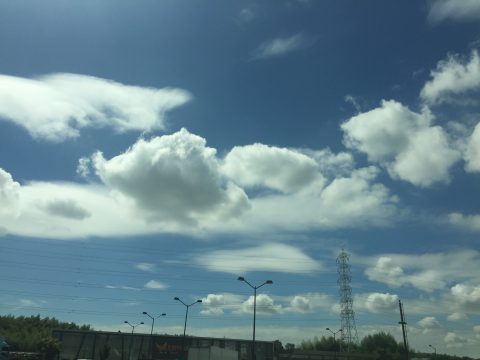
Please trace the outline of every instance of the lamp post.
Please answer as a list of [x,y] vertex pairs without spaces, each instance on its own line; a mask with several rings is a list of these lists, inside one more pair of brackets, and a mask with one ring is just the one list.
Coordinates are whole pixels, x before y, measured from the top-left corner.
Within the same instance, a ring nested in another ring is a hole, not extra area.
[[434,351],[434,356],[436,359],[437,355],[437,352],[436,347],[433,346],[429,344],[428,346],[432,348]]
[[334,343],[334,356],[335,360],[337,357],[337,353],[336,338],[336,334],[340,332],[343,332],[343,329],[340,329],[336,331],[332,331],[331,329],[327,327],[326,330],[330,331],[333,335]]
[[273,284],[273,280],[267,280],[259,286],[255,286],[250,283],[243,277],[238,277],[238,280],[244,282],[252,288],[254,289],[254,310],[253,329],[252,350],[252,360],[256,360],[255,343],[255,338],[256,318],[256,299],[257,289],[267,284]]
[[144,311],[143,314],[151,318],[152,320],[151,333],[151,337],[153,334],[153,330],[155,322],[155,320],[163,316],[166,316],[166,313],[163,313],[157,316],[153,316]]
[[124,323],[129,325],[132,329],[130,340],[129,348],[128,359],[130,360],[132,344],[134,331],[137,326],[144,324],[144,322],[140,322],[140,323],[134,325],[127,321],[124,321]]
[[190,304],[187,304],[183,302],[180,298],[176,297],[173,299],[180,302],[186,307],[185,320],[184,327],[184,331],[182,345],[182,352],[186,351],[185,350],[185,344],[186,330],[188,314],[189,308],[197,303],[202,303],[202,300],[200,299]]
[[153,331],[156,318],[157,319],[162,316],[166,316],[166,313],[163,313],[157,316],[153,316],[148,313],[145,311],[142,313],[152,319],[151,331],[150,342],[150,357],[153,358]]
[[129,322],[128,321],[124,321],[124,323],[129,324],[127,325],[131,326],[132,330],[131,334],[133,335],[135,328],[140,325],[144,324],[144,322],[141,322],[135,325],[133,325]]

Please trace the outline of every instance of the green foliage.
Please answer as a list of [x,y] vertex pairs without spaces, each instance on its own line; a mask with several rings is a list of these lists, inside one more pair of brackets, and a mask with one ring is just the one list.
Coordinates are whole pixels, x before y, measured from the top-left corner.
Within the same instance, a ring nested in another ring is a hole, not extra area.
[[306,340],[302,341],[299,347],[300,350],[306,350],[313,351],[311,350],[322,351],[339,351],[341,345],[339,341],[334,341],[334,337],[328,337],[322,336],[320,340],[316,336],[311,340]]
[[23,316],[15,317],[11,315],[0,316],[0,334],[5,337],[9,345],[11,351],[16,351],[39,352],[40,350],[39,346],[42,340],[51,336],[52,330],[56,329],[73,330],[83,330],[85,331],[92,330],[89,325],[84,325],[80,326],[73,323],[60,322],[60,321],[54,318],[41,318],[40,315],[27,317]]
[[56,338],[50,337],[46,337],[42,339],[41,339],[37,345],[38,349],[39,352],[42,353],[44,359],[47,360],[53,360],[59,352],[60,348],[60,344],[58,340]]
[[383,332],[372,334],[365,336],[362,340],[360,344],[360,350],[367,353],[377,353],[383,356],[381,358],[392,358],[393,354],[397,354],[399,351],[399,346],[396,341],[394,337],[390,334]]

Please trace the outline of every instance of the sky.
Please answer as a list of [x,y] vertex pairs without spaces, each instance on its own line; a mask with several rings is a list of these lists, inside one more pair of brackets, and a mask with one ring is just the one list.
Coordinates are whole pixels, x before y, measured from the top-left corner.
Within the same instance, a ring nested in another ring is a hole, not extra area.
[[478,356],[480,347],[480,0],[267,0],[263,1],[93,0],[0,1],[0,298],[0,314],[53,316],[61,320],[91,325],[98,330],[131,331],[124,321],[146,323],[135,331],[149,333],[151,321],[142,312],[156,316],[167,313],[155,323],[154,333],[182,334],[185,308],[174,296],[188,304],[202,299],[189,310],[187,334],[249,339],[252,331],[252,288],[236,279],[241,275],[255,286],[273,280],[257,291],[257,338],[298,344],[304,339],[331,335],[325,328],[340,329],[338,278],[336,259],[342,249],[348,251],[357,336],[385,330],[401,340],[398,300],[403,302],[411,348],[428,353],[432,344],[441,353]]

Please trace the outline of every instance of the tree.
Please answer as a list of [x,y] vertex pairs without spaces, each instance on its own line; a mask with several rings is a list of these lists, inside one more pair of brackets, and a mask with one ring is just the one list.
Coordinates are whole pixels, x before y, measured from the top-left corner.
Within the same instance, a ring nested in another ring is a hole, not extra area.
[[335,341],[333,337],[328,337],[322,336],[320,340],[316,336],[311,340],[305,340],[301,342],[300,347],[301,350],[306,350],[329,351],[339,351],[340,346],[339,341]]
[[360,351],[368,353],[377,353],[381,359],[394,359],[398,358],[399,352],[399,346],[394,338],[391,334],[383,332],[372,334],[365,336],[362,340],[360,344]]
[[60,349],[60,345],[59,341],[55,338],[51,337],[45,337],[39,341],[38,346],[39,351],[42,353],[44,359],[47,360],[54,360]]
[[285,346],[285,350],[290,353],[293,353],[295,349],[295,344],[291,343],[287,343]]
[[42,319],[39,315],[26,317],[22,316],[15,317],[11,315],[4,316],[0,316],[0,334],[5,337],[10,346],[11,351],[28,351],[35,352],[39,351],[38,345],[42,339],[49,337],[54,329],[88,330],[92,330],[89,325],[84,325],[81,327],[73,323],[60,322],[58,319],[46,317]]

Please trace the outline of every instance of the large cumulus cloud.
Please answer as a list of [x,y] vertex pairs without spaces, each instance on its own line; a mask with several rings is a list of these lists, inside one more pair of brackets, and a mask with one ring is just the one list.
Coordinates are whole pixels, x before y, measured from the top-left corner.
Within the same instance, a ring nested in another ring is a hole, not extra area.
[[20,184],[14,181],[11,174],[0,168],[0,215],[6,216],[7,215],[14,215],[17,211],[18,206],[19,202],[19,196]]
[[227,218],[240,215],[249,208],[248,199],[243,190],[221,177],[215,149],[207,147],[205,139],[190,133],[184,129],[172,135],[157,137],[148,141],[140,140],[124,153],[109,160],[105,159],[101,153],[96,153],[93,157],[93,165],[97,174],[105,185],[132,200],[141,211],[145,211],[151,218],[164,219],[174,219],[178,221],[197,221],[213,214]]
[[239,147],[235,147],[229,152],[225,158],[223,166],[223,172],[242,186],[250,187],[259,186],[265,186],[269,188],[284,192],[294,192],[307,186],[316,180],[320,182],[322,178],[318,168],[317,162],[312,158],[301,153],[284,148],[274,147],[256,143],[256,144]]
[[344,142],[347,147],[365,153],[370,161],[379,163],[386,168],[391,177],[400,179],[422,187],[427,187],[439,182],[449,182],[449,170],[461,157],[461,153],[452,146],[447,134],[440,126],[431,125],[433,117],[427,108],[421,113],[415,113],[400,103],[392,101],[382,101],[381,106],[367,112],[359,114],[349,119],[341,127],[345,134]]

